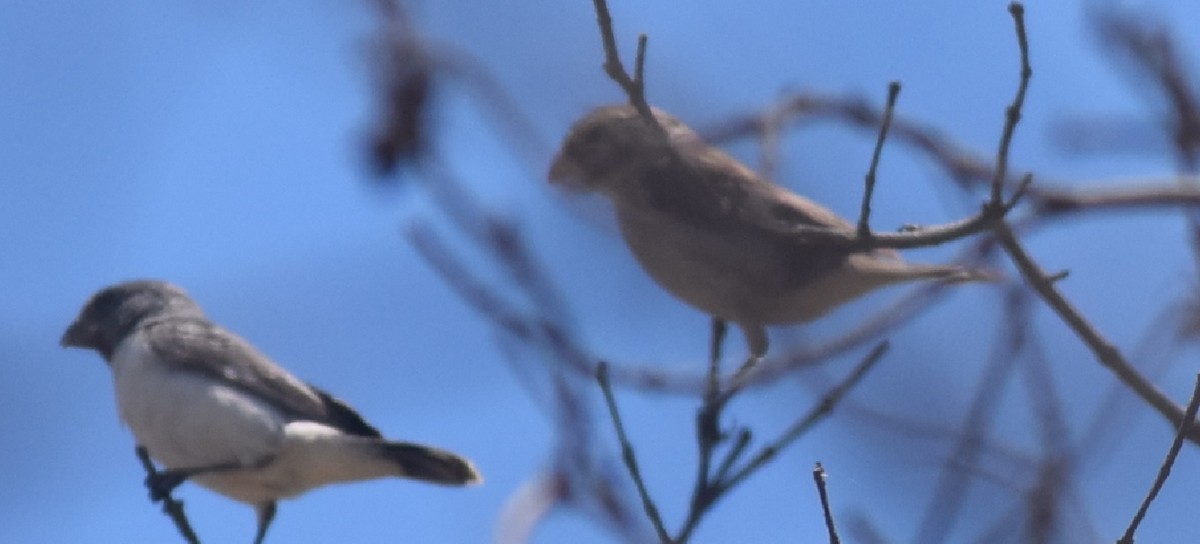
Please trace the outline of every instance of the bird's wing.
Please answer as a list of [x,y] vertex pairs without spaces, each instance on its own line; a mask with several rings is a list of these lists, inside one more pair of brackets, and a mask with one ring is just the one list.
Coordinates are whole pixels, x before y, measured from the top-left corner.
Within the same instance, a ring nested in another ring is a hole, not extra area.
[[790,236],[797,235],[797,227],[815,227],[853,233],[853,225],[822,206],[763,179],[755,172],[720,149],[705,145],[703,149],[685,156],[693,157],[697,169],[707,174],[698,178],[713,186],[710,190],[716,193],[720,199],[736,202],[731,211],[743,222],[774,233]]
[[370,437],[381,437],[381,433],[374,427],[368,423],[353,409],[342,401],[323,390],[310,385],[311,389],[317,393],[323,403],[325,411],[325,422],[349,434]]
[[166,316],[149,322],[142,326],[142,331],[150,347],[160,361],[179,370],[207,375],[245,391],[277,406],[290,419],[301,419],[327,423],[348,433],[369,436],[379,436],[378,432],[349,407],[327,393],[309,385],[276,364],[240,337],[203,318]]
[[810,247],[814,244],[799,233],[797,227],[816,227],[853,234],[854,226],[826,208],[764,180],[757,174],[723,151],[696,140],[675,142],[675,152],[652,161],[641,173],[642,181],[639,185],[646,203],[662,212],[670,214],[701,229],[719,229],[726,232],[746,232],[755,236],[777,238]]

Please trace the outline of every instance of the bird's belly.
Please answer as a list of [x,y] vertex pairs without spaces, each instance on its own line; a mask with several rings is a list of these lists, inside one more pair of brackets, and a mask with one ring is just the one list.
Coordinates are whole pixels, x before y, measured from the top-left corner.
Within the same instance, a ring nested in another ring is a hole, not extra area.
[[786,271],[765,270],[779,261],[763,254],[766,249],[754,240],[736,240],[722,233],[688,228],[666,218],[660,221],[650,213],[621,215],[622,234],[639,264],[657,283],[676,297],[709,314],[728,320],[739,321],[748,314],[752,314],[780,295],[777,278],[786,276]]
[[279,469],[274,462],[266,466],[232,471],[213,472],[196,476],[191,479],[196,483],[234,500],[253,505],[257,505],[295,496],[308,488],[299,489],[291,484],[292,479],[290,475]]
[[171,469],[196,468],[232,463],[250,466],[264,462],[276,453],[282,441],[284,418],[267,404],[234,387],[222,384],[205,375],[169,367],[161,363],[138,334],[133,334],[120,345],[114,355],[112,363],[119,414],[134,435],[139,445],[144,446],[154,459]]
[[252,469],[215,473],[195,478],[197,482],[235,500],[255,504],[297,496],[311,489],[335,483],[365,480],[389,476],[404,476],[403,469],[392,460],[379,453],[379,446],[372,437],[349,436],[332,427],[312,421],[294,421],[286,424],[282,448],[269,464]]

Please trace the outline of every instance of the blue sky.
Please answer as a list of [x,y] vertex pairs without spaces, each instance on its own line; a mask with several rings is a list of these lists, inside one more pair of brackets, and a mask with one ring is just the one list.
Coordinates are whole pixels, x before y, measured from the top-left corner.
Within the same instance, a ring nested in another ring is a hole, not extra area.
[[[90,292],[115,281],[139,277],[164,278],[186,287],[210,314],[302,377],[348,400],[388,436],[446,446],[475,459],[488,481],[479,489],[449,490],[391,481],[333,487],[282,504],[268,542],[488,542],[505,499],[546,463],[554,438],[550,421],[507,369],[493,330],[452,293],[401,236],[403,226],[437,217],[418,186],[389,191],[373,186],[362,145],[376,112],[367,50],[374,28],[366,2],[125,1],[89,3],[0,1],[0,342],[0,392],[9,416],[0,420],[0,542],[172,542],[175,529],[146,499],[131,439],[116,418],[108,372],[96,354],[59,349],[56,340]],[[613,3],[620,42],[631,51],[636,32],[650,33],[649,96],[697,127],[761,107],[789,88],[861,93],[882,102],[888,80],[903,81],[900,113],[930,123],[971,149],[991,154],[1016,82],[1016,48],[1005,2],[879,2]],[[451,84],[439,104],[439,143],[453,167],[490,208],[517,219],[577,318],[581,335],[599,357],[688,368],[704,358],[706,318],[663,294],[638,269],[613,231],[546,186],[543,177],[552,149],[543,145],[537,157],[515,156],[462,87]],[[807,472],[816,459],[830,469],[835,508],[869,517],[897,542],[909,541],[948,442],[912,444],[850,418],[833,418],[727,500],[698,532],[697,542],[727,542],[752,533],[758,542],[807,541],[823,534]],[[541,141],[554,142],[587,108],[624,98],[599,69],[602,58],[589,1],[533,0],[499,7],[494,1],[424,2],[413,11],[422,30],[477,55],[529,115]],[[1047,135],[1052,124],[1073,115],[1118,114],[1152,121],[1143,101],[1094,46],[1078,2],[1054,2],[1027,8],[1035,77],[1012,156],[1046,184],[1171,175],[1166,154],[1076,158],[1057,151]],[[1046,267],[1073,270],[1063,288],[1119,346],[1131,350],[1157,312],[1195,284],[1176,214],[1144,214],[1070,222],[1029,240]],[[969,399],[992,337],[1000,294],[971,286],[893,335],[894,351],[855,395],[874,409],[955,426]],[[873,138],[821,125],[788,136],[780,180],[845,215],[853,215]],[[652,486],[669,520],[682,519],[691,475],[691,400],[620,394]],[[1114,457],[1076,491],[1099,534],[1113,540],[1136,506],[1169,442],[1169,430],[1151,415],[1124,437],[1111,437]],[[895,146],[885,154],[873,218],[878,228],[948,220],[969,212],[928,161]],[[1083,426],[1111,379],[1050,314],[1036,317],[1073,423]],[[1142,534],[1147,541],[1181,541],[1189,524],[1200,464],[1189,447]],[[204,542],[250,541],[253,511],[193,485],[180,493]],[[778,430],[814,399],[813,387],[787,382],[733,407],[736,420]],[[534,541],[610,542],[612,536],[570,514],[553,516]],[[1034,445],[1026,398],[1012,392],[996,431],[1017,450]],[[875,297],[801,330],[814,339],[834,334],[894,294]],[[1163,388],[1183,402],[1196,371],[1194,350],[1161,378]],[[1015,491],[1000,485],[979,491],[970,513],[986,520],[994,504],[1017,505]],[[1200,20],[1195,8],[1150,4],[1175,22]],[[914,260],[947,260],[952,248],[918,252]],[[739,157],[754,158],[752,147],[737,146]],[[843,370],[855,353],[831,367]]]

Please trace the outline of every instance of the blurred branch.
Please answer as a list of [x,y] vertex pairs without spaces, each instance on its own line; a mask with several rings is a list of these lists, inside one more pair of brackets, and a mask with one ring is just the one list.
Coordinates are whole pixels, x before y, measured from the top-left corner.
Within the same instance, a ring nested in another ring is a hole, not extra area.
[[1143,14],[1135,14],[1108,4],[1090,10],[1091,21],[1103,44],[1119,55],[1110,58],[1124,59],[1134,81],[1139,88],[1147,88],[1146,79],[1153,81],[1161,92],[1160,98],[1166,101],[1171,115],[1163,117],[1170,124],[1166,127],[1172,135],[1178,159],[1184,171],[1195,173],[1200,165],[1200,101],[1175,46],[1176,42],[1166,25]]
[[[702,131],[707,141],[721,143],[748,136],[766,140],[765,134],[771,135],[769,141],[779,140],[777,133],[791,121],[796,122],[810,118],[827,118],[863,129],[878,132],[884,114],[863,97],[827,95],[811,92],[796,92],[785,96],[763,112],[734,118]],[[932,157],[935,163],[943,167],[950,177],[965,187],[979,184],[992,178],[992,167],[980,157],[964,149],[932,128],[897,115],[893,120],[890,132],[892,139],[914,147]],[[1017,181],[1010,179],[1005,182],[1014,186]]]
[[502,134],[503,140],[530,170],[539,174],[549,146],[538,136],[536,128],[517,102],[476,57],[452,44],[435,40],[421,34],[409,18],[402,2],[395,0],[374,0],[381,22],[374,58],[378,81],[377,86],[382,110],[370,142],[370,153],[377,174],[387,181],[399,169],[410,164],[420,167],[430,158],[434,147],[433,128],[429,119],[438,88],[437,81],[447,76],[463,83],[492,118],[494,128]]
[[1175,181],[1163,183],[1152,180],[1133,181],[1116,187],[1101,187],[1038,191],[1037,196],[1033,198],[1035,213],[1041,215],[1057,215],[1071,213],[1114,210],[1130,210],[1143,208],[1178,207],[1195,208],[1200,206],[1200,178],[1182,177]]
[[[1017,27],[1017,33],[1021,57],[1021,77],[1016,96],[1006,111],[1006,118],[990,186],[990,199],[983,204],[979,213],[971,217],[943,225],[928,227],[913,227],[898,233],[872,233],[864,230],[861,224],[858,232],[853,235],[821,228],[797,227],[796,234],[801,238],[840,247],[846,247],[854,251],[865,251],[879,248],[904,249],[938,245],[986,231],[1000,225],[1005,217],[1018,203],[1030,184],[1032,176],[1026,175],[1017,185],[1011,196],[1005,198],[1004,190],[1007,179],[1008,155],[1015,129],[1021,117],[1021,111],[1032,72],[1028,60],[1028,49],[1023,17],[1024,11],[1023,5],[1014,1],[1009,8]],[[890,125],[890,105],[880,125]]]
[[[883,354],[886,344],[877,345],[846,380],[830,391],[818,406],[743,464],[753,436],[747,427],[721,428],[721,414],[728,401],[745,386],[776,381],[788,372],[871,341],[930,305],[942,293],[940,284],[924,286],[841,337],[808,350],[799,350],[761,365],[748,383],[737,380],[723,392],[719,383],[720,334],[714,334],[708,373],[663,371],[653,365],[608,367],[594,364],[595,359],[571,333],[569,315],[540,264],[536,262],[517,224],[486,209],[436,161],[426,173],[430,195],[456,228],[504,272],[514,295],[481,281],[477,268],[466,266],[428,224],[416,223],[407,232],[415,247],[464,300],[495,325],[505,339],[533,350],[548,364],[526,371],[528,380],[547,380],[560,427],[554,468],[540,473],[511,504],[532,508],[513,534],[526,534],[556,505],[570,502],[600,504],[600,520],[628,535],[645,535],[644,527],[632,527],[627,514],[638,510],[592,465],[609,460],[594,453],[585,398],[572,380],[597,372],[622,448],[623,457],[656,534],[661,542],[685,542],[708,510],[723,496],[821,419]],[[762,144],[762,171],[768,176],[777,161],[779,132],[791,118],[822,115],[879,131],[866,181],[858,227],[854,235],[811,229],[798,229],[796,235],[856,249],[924,247],[991,231],[996,237],[980,239],[966,252],[978,259],[1002,245],[1030,284],[1109,368],[1169,418],[1179,408],[1141,378],[1121,357],[1054,289],[1055,276],[1046,276],[1019,243],[1016,232],[1082,211],[1200,205],[1200,192],[1193,178],[1180,177],[1178,187],[1161,182],[1104,189],[1059,190],[1030,186],[1030,177],[1009,174],[1009,153],[1031,75],[1022,6],[1015,3],[1009,7],[1016,24],[1021,57],[1021,78],[1015,98],[1005,111],[1005,124],[993,166],[930,129],[893,115],[897,86],[890,90],[888,106],[881,112],[864,102],[848,98],[793,95],[769,111],[733,128],[755,134]],[[696,420],[697,441],[701,450],[689,513],[676,540],[671,540],[642,478],[614,401],[613,385],[659,392],[705,393]],[[966,189],[988,187],[990,194],[977,215],[936,227],[911,227],[900,233],[875,233],[869,230],[870,206],[884,139],[890,136],[922,149]],[[606,0],[593,0],[605,53],[604,71],[620,86],[643,118],[661,130],[645,97],[646,35],[639,36],[633,74],[628,74],[619,56]],[[455,60],[454,51],[422,40],[419,54],[442,70],[455,65],[481,88],[494,87],[496,110],[514,115],[501,125],[534,134],[512,101],[484,67],[467,55]],[[422,93],[395,89],[396,118],[417,128],[411,140],[424,138],[416,113],[424,112],[429,72],[416,71],[418,79],[406,80]],[[1024,222],[1009,223],[1007,217],[1021,199],[1030,203]],[[404,19],[398,2],[377,0],[391,18]],[[1057,486],[1051,460],[1043,459],[1044,486]],[[832,542],[836,538],[822,484],[818,481]],[[1197,441],[1195,428],[1187,436]],[[718,460],[721,444],[728,446]]]
[[[1090,188],[1075,182],[1070,190],[1043,186],[1029,186],[1023,199],[1031,204],[1035,215],[1148,207],[1200,207],[1200,177],[1184,175],[1173,179],[1136,179],[1116,184],[1105,182]],[[805,92],[786,96],[778,105],[768,108],[761,114],[740,117],[704,131],[708,140],[719,143],[746,136],[779,139],[777,133],[787,120],[816,116],[826,117],[865,129],[878,130],[885,114],[860,98],[832,96]],[[994,178],[993,169],[982,156],[960,147],[931,127],[896,116],[889,132],[891,139],[912,146],[927,155],[953,179],[965,187],[982,185]],[[1009,177],[1003,184],[1015,189],[1020,180]]]
[[[598,366],[596,377],[608,407],[611,420],[619,441],[627,470],[637,489],[645,512],[663,544],[684,544],[688,541],[704,517],[719,500],[830,414],[840,401],[886,353],[888,345],[885,341],[874,348],[852,371],[844,380],[831,390],[806,414],[791,425],[775,440],[764,445],[757,454],[740,468],[733,468],[750,442],[750,430],[743,428],[737,430],[738,437],[715,472],[711,470],[712,458],[718,446],[726,439],[727,433],[721,431],[719,419],[722,409],[733,395],[717,391],[707,393],[696,419],[696,432],[700,453],[698,457],[698,470],[686,519],[674,538],[667,532],[657,506],[651,498],[647,489],[631,443],[626,433],[612,390],[607,364],[601,362]],[[718,355],[719,342],[714,341],[713,358]]]
[[[998,239],[1026,280],[1089,348],[1100,362],[1114,372],[1121,381],[1136,392],[1175,426],[1181,425],[1184,417],[1182,409],[1167,397],[1145,378],[1121,355],[1120,351],[1098,332],[1057,289],[1052,280],[1033,259],[1020,243],[1007,223],[1003,221],[997,224],[994,231]],[[997,158],[996,174],[993,184],[994,188],[1001,184],[1008,159],[1008,148],[1011,143],[1011,136],[1020,117],[1019,113],[1031,73],[1028,64],[1028,55],[1022,9],[1014,2],[1010,8],[1016,26],[1022,61],[1021,79],[1016,98],[1009,108]],[[1193,429],[1187,436],[1191,440],[1200,444],[1200,433]]]
[[622,457],[630,475],[634,482],[642,502],[643,508],[661,542],[667,544],[674,542],[666,531],[660,514],[657,507],[648,492],[640,471],[632,445],[628,438],[618,410],[607,371],[607,364],[600,362],[597,368],[596,379],[600,387],[622,450]]
[[832,413],[833,410],[852,388],[859,383],[866,374],[870,370],[879,362],[889,349],[889,343],[885,341],[878,344],[858,363],[847,377],[824,395],[822,399],[806,414],[793,423],[777,438],[763,447],[742,469],[733,473],[725,482],[723,487],[728,488],[735,486],[802,436],[816,424]]
[[[515,525],[501,528],[505,534],[521,534],[539,521],[556,504],[569,503],[618,534],[623,541],[644,541],[645,529],[629,504],[616,470],[603,448],[594,443],[593,420],[581,381],[582,371],[592,369],[592,359],[572,334],[572,319],[552,283],[526,244],[525,236],[514,222],[485,209],[455,176],[436,161],[427,161],[428,192],[452,225],[502,273],[512,293],[506,296],[477,277],[478,267],[468,267],[449,250],[449,246],[428,224],[414,221],[407,230],[407,235],[419,253],[457,293],[498,329],[511,346],[525,346],[536,355],[509,358],[520,377],[545,384],[540,392],[549,397],[549,412],[556,422],[558,443],[552,459],[555,467],[529,484],[549,495],[524,494],[511,499],[505,520]],[[512,510],[521,506],[532,509],[523,516]],[[531,369],[528,365],[538,360],[546,363]]]
[[986,444],[1006,385],[1009,381],[1027,343],[1029,322],[1024,311],[1029,306],[1024,296],[1025,290],[1013,286],[1006,290],[1002,321],[1005,328],[995,342],[959,426],[960,431],[942,467],[929,504],[916,532],[916,541],[933,544],[945,541],[965,504],[964,498],[968,492],[970,483],[967,471],[975,468]]
[[[1140,374],[1109,341],[1100,334],[1056,288],[1053,283],[1021,245],[1007,225],[1000,225],[996,230],[999,240],[1025,278],[1046,302],[1089,348],[1101,363],[1115,373],[1118,378],[1175,426],[1181,425],[1184,415],[1182,409]],[[1200,432],[1193,428],[1188,434],[1188,439],[1200,445]]]

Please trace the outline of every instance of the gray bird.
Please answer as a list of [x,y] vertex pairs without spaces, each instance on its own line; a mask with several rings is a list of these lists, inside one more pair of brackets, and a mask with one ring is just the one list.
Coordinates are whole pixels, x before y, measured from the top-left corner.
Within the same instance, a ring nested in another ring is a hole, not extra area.
[[152,499],[158,502],[186,479],[256,508],[258,521],[255,543],[261,543],[276,511],[276,502],[324,485],[396,476],[455,487],[482,481],[471,461],[450,452],[418,444],[387,440],[348,405],[289,373],[235,334],[211,322],[183,290],[166,282],[145,280],[115,284],[93,294],[61,339],[62,346],[93,349],[103,356],[113,374],[119,414],[136,439],[166,470],[148,479]]
[[695,132],[668,113],[654,108],[656,121],[666,132],[665,138],[643,119],[632,106],[622,104],[597,108],[572,125],[548,173],[550,181],[574,189],[601,193],[613,202],[622,237],[643,269],[670,294],[716,318],[736,323],[743,331],[754,360],[763,357],[769,348],[765,325],[810,321],[851,300],[885,285],[920,279],[962,281],[990,279],[986,273],[949,265],[910,264],[892,250],[851,251],[803,237],[797,227],[816,227],[854,234],[854,226],[828,209],[769,182],[725,152],[705,143]]

